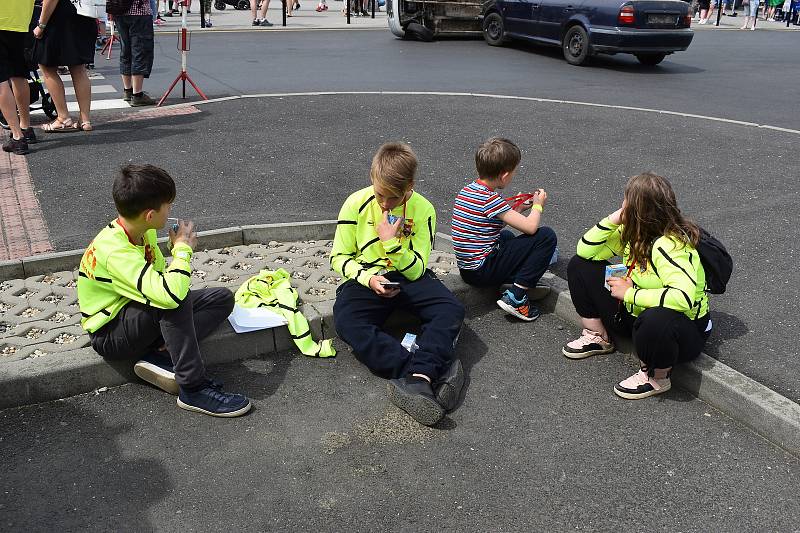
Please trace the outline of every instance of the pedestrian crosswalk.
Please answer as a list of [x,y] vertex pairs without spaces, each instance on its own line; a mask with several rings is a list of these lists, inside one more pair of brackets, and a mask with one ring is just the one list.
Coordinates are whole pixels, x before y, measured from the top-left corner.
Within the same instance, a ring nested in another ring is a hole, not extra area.
[[[94,111],[126,108],[130,105],[122,99],[122,85],[119,76],[115,74],[115,68],[103,66],[89,72],[92,91],[91,109]],[[60,75],[63,82],[69,113],[78,112],[78,104],[70,75]],[[43,114],[42,110],[32,111],[32,114]]]

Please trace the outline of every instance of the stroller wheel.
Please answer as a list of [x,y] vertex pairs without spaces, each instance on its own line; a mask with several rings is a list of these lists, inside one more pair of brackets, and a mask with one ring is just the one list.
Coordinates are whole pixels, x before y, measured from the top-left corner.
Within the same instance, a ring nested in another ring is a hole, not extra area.
[[238,0],[237,5],[238,9],[243,10],[251,9],[250,8],[250,2],[247,0]]
[[48,93],[42,97],[42,109],[47,117],[51,119],[55,119],[58,115],[54,104],[50,95]]
[[2,127],[2,129],[7,130],[9,129],[9,127],[5,118],[2,114],[1,112],[0,114],[0,127]]
[[225,10],[226,6],[225,2],[221,0],[217,0],[214,5],[214,7],[218,10]]

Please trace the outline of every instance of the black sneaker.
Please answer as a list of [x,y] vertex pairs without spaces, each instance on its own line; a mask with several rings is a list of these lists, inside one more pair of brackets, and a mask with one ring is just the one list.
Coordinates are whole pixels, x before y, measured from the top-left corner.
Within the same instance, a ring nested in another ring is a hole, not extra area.
[[31,126],[23,131],[23,137],[28,144],[34,144],[38,142],[34,129]]
[[243,415],[251,409],[251,402],[246,396],[239,394],[227,393],[222,390],[221,384],[209,380],[206,387],[196,391],[189,392],[181,388],[177,400],[177,405],[184,409],[218,417],[237,417]]
[[132,94],[130,104],[133,107],[146,106],[150,106],[154,105],[158,102],[151,97],[145,92],[142,92],[138,94]]
[[11,153],[12,152],[17,155],[25,155],[29,153],[29,149],[28,144],[24,137],[20,139],[14,139],[13,136],[10,136],[7,142],[3,143],[2,148],[3,151]]
[[171,358],[163,353],[154,352],[145,356],[134,365],[134,373],[141,379],[164,391],[177,396],[179,393],[179,387],[175,381],[174,368]]
[[445,413],[444,408],[439,404],[434,396],[431,384],[425,379],[410,376],[402,378],[390,380],[388,384],[389,399],[396,406],[404,411],[421,424],[428,426],[432,426],[439,422]]
[[435,386],[436,399],[439,404],[448,412],[454,409],[457,404],[461,394],[464,383],[464,377],[463,366],[460,359],[455,359],[451,364],[447,371],[440,377]]
[[122,99],[127,102],[130,102],[132,98],[133,93],[133,89],[124,89],[123,92],[123,97]]
[[258,19],[253,19],[252,24],[252,26],[260,26],[260,20]]
[[274,25],[267,20],[268,19],[264,19],[262,20],[261,20],[259,25],[263,27],[271,27]]

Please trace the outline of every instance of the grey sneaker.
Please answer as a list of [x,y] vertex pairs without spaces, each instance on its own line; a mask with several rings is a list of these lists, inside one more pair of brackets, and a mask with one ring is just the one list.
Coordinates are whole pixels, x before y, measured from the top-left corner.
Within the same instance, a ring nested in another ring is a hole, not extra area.
[[439,377],[439,379],[435,385],[435,393],[437,402],[448,412],[453,410],[456,406],[460,397],[465,380],[462,363],[459,359],[455,359],[445,373]]
[[130,105],[133,107],[146,106],[150,106],[154,105],[158,102],[151,97],[145,92],[137,94],[132,94]]
[[435,399],[430,383],[421,378],[409,377],[389,380],[388,386],[389,399],[396,406],[404,411],[419,423],[428,426],[432,426],[439,422],[445,413],[444,409]]
[[262,27],[271,27],[274,25],[267,20],[268,19],[264,19],[262,20],[261,20],[259,25]]
[[130,102],[132,98],[133,90],[131,89],[124,89],[123,95],[122,99],[127,102]]

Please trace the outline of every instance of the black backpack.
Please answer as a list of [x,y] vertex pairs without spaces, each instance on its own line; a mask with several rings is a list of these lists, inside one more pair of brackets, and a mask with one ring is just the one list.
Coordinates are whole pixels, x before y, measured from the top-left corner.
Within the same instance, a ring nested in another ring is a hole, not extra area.
[[717,239],[711,235],[708,231],[701,227],[699,243],[696,248],[699,254],[706,276],[706,291],[713,294],[722,294],[726,291],[726,286],[731,276],[733,268],[733,260],[724,245]]

